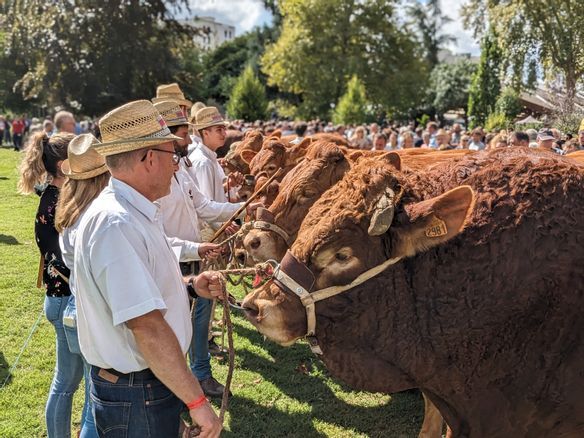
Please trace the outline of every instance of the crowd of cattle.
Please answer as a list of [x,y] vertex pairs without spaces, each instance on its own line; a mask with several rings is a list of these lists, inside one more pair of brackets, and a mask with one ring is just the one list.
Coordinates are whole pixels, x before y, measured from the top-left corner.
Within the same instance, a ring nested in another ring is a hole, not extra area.
[[450,436],[584,436],[583,358],[584,319],[581,315],[584,293],[584,270],[580,262],[584,257],[584,152],[562,156],[542,150],[514,147],[489,151],[408,149],[391,152],[352,150],[341,136],[321,134],[298,141],[276,135],[266,139],[259,131],[248,131],[240,141],[233,144],[224,161],[226,170],[250,175],[240,192],[244,199],[279,171],[278,177],[259,195],[267,209],[259,209],[253,226],[245,236],[239,257],[250,265],[271,259],[282,262],[285,281],[271,281],[253,290],[243,301],[247,317],[259,331],[284,346],[306,335],[310,316],[298,290],[307,293],[349,283],[365,272],[371,272],[388,260],[395,260],[391,267],[378,270],[348,291],[316,304],[316,337],[323,360],[332,374],[357,389],[390,393],[420,387],[426,399],[426,417],[420,436],[441,437],[443,416]]

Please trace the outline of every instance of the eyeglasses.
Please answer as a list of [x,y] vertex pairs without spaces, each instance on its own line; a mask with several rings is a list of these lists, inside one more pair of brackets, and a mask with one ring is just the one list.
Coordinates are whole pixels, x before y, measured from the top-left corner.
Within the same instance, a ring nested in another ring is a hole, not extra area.
[[[172,154],[172,160],[174,165],[178,165],[181,157],[173,151],[169,151],[155,148],[152,148],[148,150],[167,153]],[[148,154],[148,151],[144,154],[144,155],[140,161],[143,162],[146,158]]]

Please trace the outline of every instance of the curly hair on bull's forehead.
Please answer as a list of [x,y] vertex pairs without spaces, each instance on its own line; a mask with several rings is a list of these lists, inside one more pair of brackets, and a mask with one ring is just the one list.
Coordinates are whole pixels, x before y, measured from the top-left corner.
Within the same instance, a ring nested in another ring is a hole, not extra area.
[[369,218],[374,207],[379,197],[387,187],[391,187],[394,191],[398,191],[399,181],[399,173],[394,167],[374,158],[361,160],[341,181],[326,192],[312,207],[303,222],[299,231],[297,239],[293,246],[294,254],[302,259],[307,258],[319,247],[332,239],[337,231],[354,225],[367,227],[369,224],[363,224],[365,218]]

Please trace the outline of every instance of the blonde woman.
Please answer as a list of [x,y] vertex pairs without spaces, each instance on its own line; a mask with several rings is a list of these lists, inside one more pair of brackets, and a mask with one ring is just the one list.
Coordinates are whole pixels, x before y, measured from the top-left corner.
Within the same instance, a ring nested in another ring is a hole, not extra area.
[[60,165],[67,157],[67,147],[74,135],[65,133],[56,134],[49,138],[42,132],[33,135],[25,151],[25,155],[20,167],[20,179],[18,186],[19,193],[28,194],[36,191],[41,197],[35,220],[35,239],[41,254],[42,279],[46,292],[44,307],[46,317],[54,327],[56,334],[56,364],[45,412],[48,437],[70,437],[72,400],[83,373],[82,363],[77,356],[71,354],[68,347],[62,322],[63,314],[71,293],[68,284],[69,270],[63,262],[59,244],[59,236],[54,224],[56,207],[60,189],[65,181]]
[[371,143],[367,137],[365,128],[362,126],[358,126],[355,130],[354,134],[351,137],[349,141],[352,148],[367,150],[371,148]]
[[[99,194],[108,183],[110,175],[105,163],[105,159],[93,149],[93,145],[98,143],[97,139],[91,134],[83,134],[76,137],[68,144],[68,159],[62,163],[62,171],[68,178],[63,185],[57,206],[57,212],[55,222],[55,228],[60,234],[60,246],[64,262],[71,270],[73,269],[75,236],[83,213],[87,207]],[[90,400],[90,366],[85,360],[80,349],[77,330],[77,323],[75,297],[76,292],[71,284],[72,294],[64,311],[63,324],[68,346],[71,353],[78,356],[83,365],[83,374],[85,381],[85,401],[82,413],[80,438],[98,438]]]

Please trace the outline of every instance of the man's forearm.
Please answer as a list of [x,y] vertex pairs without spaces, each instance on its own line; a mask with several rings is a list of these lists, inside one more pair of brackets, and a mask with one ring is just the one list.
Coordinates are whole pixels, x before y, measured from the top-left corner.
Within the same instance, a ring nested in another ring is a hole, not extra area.
[[174,333],[159,311],[154,311],[132,320],[127,323],[135,338],[138,346],[149,367],[161,382],[165,384],[174,394],[186,404],[200,397],[203,393],[202,389],[188,367],[184,356]]

